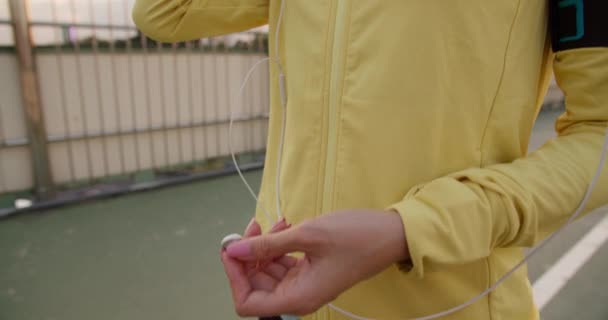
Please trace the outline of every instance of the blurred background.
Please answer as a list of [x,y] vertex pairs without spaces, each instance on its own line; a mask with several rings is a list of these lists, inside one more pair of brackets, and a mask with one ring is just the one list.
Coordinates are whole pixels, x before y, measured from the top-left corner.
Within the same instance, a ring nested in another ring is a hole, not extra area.
[[[160,43],[143,36],[130,19],[134,0],[0,0],[0,319],[30,320],[113,319],[235,319],[229,293],[218,257],[219,240],[226,234],[244,229],[255,206],[238,179],[228,156],[228,124],[230,111],[236,114],[233,144],[249,180],[259,185],[264,155],[268,110],[268,75],[265,67],[258,68],[242,97],[238,96],[238,87],[250,66],[267,55],[267,36],[265,28],[232,35],[180,43]],[[604,271],[608,262],[608,246],[597,240],[593,252],[577,270],[568,276],[562,271],[542,282],[542,276],[554,274],[566,256],[594,232],[608,233],[601,212],[584,218],[534,258],[529,268],[531,279],[540,283],[558,281],[563,285],[543,303],[543,319],[608,319],[608,295],[600,289],[608,284]],[[529,150],[535,149],[554,136],[552,123],[563,110],[563,95],[553,82],[540,114]],[[547,285],[540,285],[534,291],[546,292]]]

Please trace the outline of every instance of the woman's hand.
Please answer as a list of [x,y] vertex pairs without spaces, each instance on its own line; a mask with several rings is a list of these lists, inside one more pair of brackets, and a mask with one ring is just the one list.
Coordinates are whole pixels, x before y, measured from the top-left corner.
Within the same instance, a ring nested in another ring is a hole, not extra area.
[[[222,259],[231,287],[236,311],[241,316],[256,316],[261,317],[285,314],[302,315],[312,313],[333,300],[340,294],[357,283],[379,273],[393,263],[407,259],[408,255],[405,235],[400,216],[396,213],[370,210],[352,210],[338,212],[307,221],[296,227],[290,228],[283,222],[283,226],[277,225],[274,233],[259,235],[259,227],[255,223],[249,227],[244,239],[231,245],[222,252]],[[301,259],[287,255],[296,252],[305,253]]]
[[[295,262],[295,258],[285,256],[268,260],[261,260],[253,262],[248,262],[244,264],[245,269],[245,273],[251,285],[253,290],[270,290],[275,287],[285,274],[289,267],[291,267]],[[261,227],[253,218],[247,227],[243,235],[244,238],[249,238],[259,236],[261,235]],[[274,225],[269,232],[274,233],[282,231],[291,228],[284,219]]]

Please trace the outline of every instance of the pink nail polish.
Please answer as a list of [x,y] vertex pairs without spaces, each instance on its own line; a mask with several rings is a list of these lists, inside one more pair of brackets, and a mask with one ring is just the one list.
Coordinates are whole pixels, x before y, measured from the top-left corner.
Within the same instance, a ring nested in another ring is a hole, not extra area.
[[246,228],[247,231],[255,222],[256,222],[255,217],[253,217],[248,224]]
[[286,227],[286,223],[285,218],[282,218],[280,221],[273,225],[270,231],[271,232],[275,232],[281,230],[282,230]]
[[226,250],[226,251],[228,255],[229,256],[233,258],[245,258],[251,256],[252,252],[251,246],[249,242],[247,241],[239,241],[230,245]]

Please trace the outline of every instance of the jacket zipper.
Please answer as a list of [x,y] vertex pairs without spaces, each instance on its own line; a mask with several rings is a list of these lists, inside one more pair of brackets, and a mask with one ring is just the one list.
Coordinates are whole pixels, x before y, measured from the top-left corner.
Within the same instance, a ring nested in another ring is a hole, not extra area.
[[343,52],[345,37],[347,0],[337,0],[337,4],[333,38],[333,42],[330,78],[329,104],[327,144],[325,164],[325,172],[321,212],[322,214],[327,213],[332,209],[332,203],[335,173],[336,169],[337,146],[338,108],[342,86],[343,65],[341,61],[340,57]]

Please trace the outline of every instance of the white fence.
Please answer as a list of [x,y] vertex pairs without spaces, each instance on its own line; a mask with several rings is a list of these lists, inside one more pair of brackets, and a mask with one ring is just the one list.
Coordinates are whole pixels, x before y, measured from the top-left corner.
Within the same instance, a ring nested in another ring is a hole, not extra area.
[[[263,66],[255,73],[243,97],[238,97],[238,87],[246,71],[263,56],[259,54],[205,53],[133,53],[128,54],[114,53],[39,53],[36,60],[51,161],[51,172],[55,182],[60,183],[126,173],[203,160],[228,155],[227,126],[230,110],[237,115],[233,144],[237,152],[258,151],[265,147],[268,98],[268,75]],[[0,192],[32,188],[33,183],[19,83],[18,70],[15,57],[9,54],[0,54],[0,142],[4,140],[4,147],[0,149]]]

